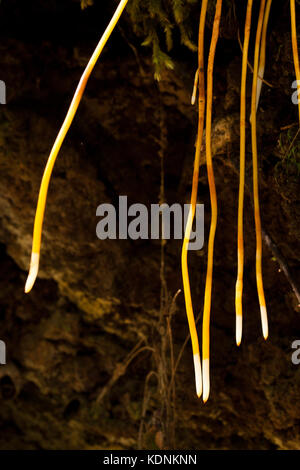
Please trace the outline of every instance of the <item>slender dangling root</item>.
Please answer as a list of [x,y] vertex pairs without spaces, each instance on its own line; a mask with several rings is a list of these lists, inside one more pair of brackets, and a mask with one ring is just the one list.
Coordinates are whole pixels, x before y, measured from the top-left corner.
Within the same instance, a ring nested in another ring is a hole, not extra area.
[[202,381],[201,364],[198,338],[194,316],[191,295],[190,285],[188,272],[187,257],[188,247],[195,211],[197,199],[200,157],[203,135],[205,111],[205,94],[204,71],[204,37],[205,23],[208,0],[203,0],[201,10],[199,28],[198,59],[198,69],[197,78],[199,85],[199,98],[198,121],[198,130],[194,163],[192,190],[190,207],[187,221],[182,249],[181,261],[185,303],[191,338],[194,361],[195,372],[196,390],[197,396],[200,397],[202,393]]
[[81,78],[76,90],[67,114],[53,146],[45,168],[40,188],[34,224],[33,239],[30,267],[28,276],[25,287],[25,293],[27,293],[32,289],[38,273],[40,253],[42,229],[44,215],[48,188],[53,168],[59,151],[76,113],[87,83],[93,69],[105,45],[116,25],[128,1],[129,0],[121,0],[109,24],[99,42]]
[[211,208],[211,221],[208,246],[208,257],[206,279],[204,304],[203,319],[202,342],[203,368],[203,401],[206,402],[209,396],[210,390],[209,355],[210,318],[212,282],[214,240],[217,221],[217,200],[212,161],[211,135],[212,119],[213,83],[214,58],[219,35],[219,30],[222,7],[222,0],[217,0],[210,48],[208,61],[207,76],[207,98],[206,121],[206,159],[208,179],[210,192]]
[[241,87],[240,110],[240,171],[239,194],[238,217],[238,271],[236,285],[235,301],[236,309],[236,342],[238,346],[240,345],[242,336],[242,303],[243,281],[244,257],[243,217],[244,199],[245,169],[246,132],[246,91],[247,69],[248,55],[252,12],[253,0],[248,0],[247,10],[245,24],[242,68]]
[[296,19],[295,4],[295,0],[290,0],[291,23],[292,42],[293,54],[294,64],[297,83],[297,97],[298,101],[299,121],[299,128],[300,126],[300,74],[299,57],[298,53],[297,36]]
[[262,329],[264,338],[267,339],[268,335],[268,323],[266,305],[263,286],[262,275],[262,239],[260,213],[259,199],[258,176],[257,140],[256,111],[256,98],[257,86],[258,72],[259,54],[261,38],[263,19],[266,0],[261,0],[255,44],[254,66],[251,105],[251,127],[252,149],[253,173],[253,186],[254,208],[254,212],[256,235],[256,274],[257,288],[259,300],[261,315]]

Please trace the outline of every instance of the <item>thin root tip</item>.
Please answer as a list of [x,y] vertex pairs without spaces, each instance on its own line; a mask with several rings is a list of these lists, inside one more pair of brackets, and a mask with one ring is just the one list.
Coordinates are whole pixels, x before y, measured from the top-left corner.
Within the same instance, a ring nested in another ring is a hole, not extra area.
[[268,336],[268,324],[267,311],[265,306],[261,305],[260,308],[261,314],[262,330],[264,339],[267,340]]
[[34,273],[30,271],[28,275],[27,280],[25,286],[24,292],[27,293],[29,293],[31,291],[36,279],[37,275]]
[[39,265],[39,254],[37,253],[32,253],[29,272],[26,282],[24,291],[26,292],[24,293],[29,293],[31,290],[34,284],[37,277]]
[[209,363],[209,359],[204,359],[203,362],[203,403],[206,403],[209,397],[210,391],[210,382]]
[[236,315],[236,342],[237,346],[240,346],[242,337],[242,316],[240,315]]
[[194,361],[195,377],[196,391],[197,397],[200,398],[202,394],[202,377],[201,368],[200,357],[198,353],[197,353],[193,355]]

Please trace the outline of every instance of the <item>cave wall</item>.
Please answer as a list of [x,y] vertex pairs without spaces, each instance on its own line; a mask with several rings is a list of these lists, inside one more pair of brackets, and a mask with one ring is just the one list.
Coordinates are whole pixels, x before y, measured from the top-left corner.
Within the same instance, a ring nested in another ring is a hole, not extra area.
[[[195,395],[190,342],[185,348],[175,376],[176,395],[164,396],[172,364],[169,348],[165,346],[167,321],[161,319],[170,309],[174,356],[178,356],[188,332],[182,292],[172,304],[175,293],[182,288],[180,264],[181,241],[171,240],[164,245],[164,277],[161,271],[161,243],[153,240],[99,240],[96,236],[96,207],[105,202],[117,204],[119,195],[128,195],[128,204],[138,202],[148,205],[159,202],[161,187],[161,163],[163,158],[166,203],[187,203],[189,199],[197,121],[197,110],[189,104],[197,58],[179,45],[174,52],[175,70],[165,72],[160,83],[154,80],[151,59],[131,33],[128,18],[124,18],[94,71],[76,117],[59,155],[50,185],[44,224],[39,277],[31,293],[24,295],[24,285],[29,264],[34,216],[40,180],[47,157],[83,69],[111,12],[111,7],[106,7],[101,17],[99,5],[81,12],[78,2],[26,2],[26,7],[13,1],[0,4],[1,37],[0,46],[1,78],[7,85],[7,104],[0,107],[0,240],[1,244],[0,337],[7,344],[7,365],[0,365],[0,449],[114,449],[175,447],[189,449],[298,449],[300,445],[300,367],[291,363],[291,343],[300,337],[299,306],[290,285],[272,253],[264,244],[263,272],[270,324],[270,337],[266,343],[262,340],[255,280],[255,239],[251,187],[251,151],[248,125],[245,220],[245,277],[243,342],[240,348],[235,347],[234,293],[236,276],[236,233],[239,151],[239,89],[241,54],[236,38],[221,37],[217,52],[214,85],[213,146],[219,217],[215,246],[211,336],[212,370],[211,397],[205,406]],[[271,18],[266,75],[275,88],[264,86],[258,118],[258,133],[262,224],[282,253],[295,281],[299,283],[299,242],[300,198],[297,160],[287,163],[282,157],[283,128],[297,123],[297,110],[290,100],[293,67],[290,43],[288,10],[278,7]],[[205,247],[198,252],[190,252],[189,259],[193,298],[196,313],[202,310],[210,213],[209,192],[205,166],[201,165],[198,200],[205,204]],[[162,279],[165,284],[165,303],[161,298]],[[57,17],[57,28],[46,27]],[[135,355],[135,346],[143,349]]]

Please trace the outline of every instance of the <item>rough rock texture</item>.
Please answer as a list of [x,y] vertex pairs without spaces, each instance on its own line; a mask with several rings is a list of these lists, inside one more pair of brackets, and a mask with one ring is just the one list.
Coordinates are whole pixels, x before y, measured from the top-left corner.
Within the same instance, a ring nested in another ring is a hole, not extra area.
[[[215,247],[211,340],[212,362],[211,397],[205,406],[195,396],[190,342],[185,348],[175,376],[176,396],[170,382],[173,355],[177,358],[188,332],[182,292],[172,303],[171,299],[181,287],[180,241],[168,241],[164,247],[164,276],[161,263],[160,241],[98,240],[96,236],[96,207],[103,202],[117,204],[119,195],[127,195],[129,204],[136,202],[148,204],[159,202],[163,159],[166,203],[189,202],[197,113],[189,104],[196,58],[182,53],[174,72],[166,74],[160,84],[154,83],[151,63],[138,48],[137,57],[118,31],[96,68],[74,122],[58,158],[50,187],[44,224],[39,277],[31,293],[25,297],[23,291],[30,255],[33,222],[39,185],[46,159],[82,71],[98,35],[92,13],[81,13],[76,3],[60,1],[60,11],[53,1],[49,12],[40,3],[35,22],[29,22],[27,33],[21,19],[26,10],[14,10],[16,1],[10,6],[1,6],[0,13],[8,25],[17,19],[11,35],[6,32],[0,40],[1,77],[7,84],[7,104],[0,109],[0,239],[1,243],[0,338],[7,344],[7,366],[0,366],[0,449],[113,449],[174,447],[192,449],[298,449],[300,445],[300,367],[291,363],[292,341],[300,338],[299,306],[290,286],[271,252],[264,246],[263,271],[270,323],[270,339],[262,341],[255,278],[255,240],[251,193],[251,146],[248,138],[247,188],[245,210],[245,236],[246,250],[244,307],[245,311],[243,343],[239,349],[235,346],[234,294],[236,274],[236,227],[238,176],[240,50],[235,40],[221,39],[216,60],[213,140],[214,164],[219,205],[219,218]],[[300,190],[297,156],[282,159],[288,148],[284,127],[297,122],[297,109],[289,100],[293,73],[287,10],[271,20],[267,74],[275,89],[264,86],[258,121],[259,130],[261,209],[264,228],[271,236],[284,256],[294,279],[299,282]],[[196,313],[202,310],[207,244],[203,250],[189,254],[193,299]],[[210,207],[206,171],[202,165],[198,200],[205,203],[206,239],[209,231]],[[59,15],[57,35],[46,28],[43,35],[43,19],[51,13]],[[66,23],[70,6],[74,25]],[[168,347],[171,329],[173,348]]]

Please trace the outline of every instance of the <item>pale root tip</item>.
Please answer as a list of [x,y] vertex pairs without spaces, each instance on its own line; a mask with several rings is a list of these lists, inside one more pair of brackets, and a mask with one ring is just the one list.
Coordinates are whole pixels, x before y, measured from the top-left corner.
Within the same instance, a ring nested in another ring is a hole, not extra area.
[[198,397],[201,397],[202,393],[202,377],[201,368],[200,357],[198,353],[195,353],[193,357],[194,361],[195,377],[196,388],[196,392]]
[[261,305],[260,308],[261,314],[262,330],[265,341],[268,337],[268,323],[267,312],[266,307]]
[[240,346],[242,337],[242,315],[236,315],[236,342],[237,346]]
[[38,273],[39,265],[39,254],[37,253],[32,253],[31,258],[29,273],[27,279],[25,286],[25,293],[26,293],[30,292],[35,282]]
[[203,401],[205,404],[207,400],[208,400],[210,392],[210,382],[209,363],[209,359],[204,359],[203,362]]
[[196,101],[196,96],[194,95],[192,95],[191,100],[191,105],[194,105]]

